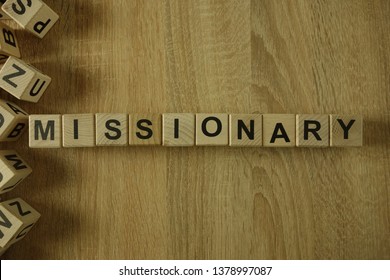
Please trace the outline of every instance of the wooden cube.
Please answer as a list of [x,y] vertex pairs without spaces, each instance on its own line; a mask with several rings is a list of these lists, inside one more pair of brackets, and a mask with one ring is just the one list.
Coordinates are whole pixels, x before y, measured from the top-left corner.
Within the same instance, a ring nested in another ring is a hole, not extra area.
[[3,12],[1,8],[6,1],[7,0],[0,0],[0,20],[7,20],[11,19],[7,14]]
[[163,116],[163,146],[195,146],[195,115],[190,113],[164,113]]
[[51,78],[43,74],[38,70],[32,66],[19,59],[13,57],[9,57],[5,64],[0,72],[0,87],[2,88],[17,98],[25,101],[37,103],[45,91],[51,82]]
[[20,198],[16,198],[0,203],[0,217],[1,221],[0,226],[0,246],[4,248],[4,247],[9,246],[23,239],[26,235],[32,228],[40,218],[40,214],[33,208]]
[[130,125],[129,130],[129,145],[161,145],[162,138],[161,131],[162,133],[161,120],[161,114],[133,114],[129,116],[129,121]]
[[14,30],[3,23],[0,23],[0,30],[1,28],[0,35],[0,63],[4,63],[5,60],[10,56],[12,56],[20,58],[20,51],[18,41]]
[[258,114],[230,114],[229,117],[229,145],[233,147],[238,146],[236,147],[244,146],[253,147],[257,147],[262,146],[262,115]]
[[331,127],[330,130],[330,146],[337,147],[342,147],[346,146],[351,147],[356,146],[354,147],[363,146],[363,120],[362,116],[354,115],[331,115],[330,118]]
[[19,139],[23,132],[27,129],[28,119],[28,114],[14,103],[8,101],[0,100],[0,142],[5,141],[15,141]]
[[95,118],[94,114],[68,114],[62,116],[63,132],[63,147],[95,147]]
[[296,145],[299,147],[329,147],[329,115],[313,114],[301,114],[296,116]]
[[6,14],[24,28],[39,38],[43,38],[47,33],[54,25],[58,21],[59,17],[54,11],[41,0],[26,1],[14,0],[7,0],[3,6],[2,9]]
[[228,145],[229,138],[228,135],[228,125],[229,121],[228,118],[228,114],[196,114],[196,146],[221,146]]
[[128,114],[115,114],[98,113],[96,116],[96,146],[124,146],[128,145]]
[[293,114],[263,114],[263,146],[268,147],[295,147],[295,140],[296,120],[296,116]]
[[61,115],[29,115],[29,144],[30,148],[61,148]]
[[32,173],[32,169],[15,151],[11,150],[1,150],[0,153],[0,194],[2,194],[12,190],[22,181],[29,175]]

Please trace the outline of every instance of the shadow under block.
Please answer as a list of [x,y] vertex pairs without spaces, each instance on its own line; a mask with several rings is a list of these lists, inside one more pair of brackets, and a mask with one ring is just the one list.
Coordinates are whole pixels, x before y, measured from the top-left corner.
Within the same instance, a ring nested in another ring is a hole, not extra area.
[[330,125],[331,123],[330,132],[330,146],[337,147],[358,147],[363,145],[363,120],[362,116],[356,115],[330,115]]
[[228,125],[229,121],[228,118],[228,114],[218,113],[220,114],[196,114],[196,146],[223,146],[228,145],[229,140],[228,133],[229,132]]
[[11,150],[2,150],[0,153],[0,194],[2,194],[12,190],[22,181],[28,176],[32,173],[32,169],[15,151]]
[[268,147],[295,147],[295,142],[296,118],[295,114],[263,114],[263,146]]
[[42,1],[38,0],[29,1],[11,0],[7,0],[3,6],[2,9],[6,14],[24,28],[39,38],[43,38],[47,33],[54,25],[58,21],[59,17],[53,10]]
[[7,101],[0,100],[0,142],[5,141],[14,141],[18,140],[23,133],[27,128],[28,122],[28,114],[14,103]]
[[128,114],[115,114],[103,113],[99,113],[95,115],[96,119],[96,146],[128,146]]
[[61,135],[61,115],[29,115],[29,148],[60,148],[62,140]]
[[262,115],[258,114],[229,114],[229,145],[233,147],[235,146],[240,147],[240,146],[257,147],[262,146]]
[[163,146],[195,146],[195,114],[187,113],[164,113],[162,119],[163,117]]
[[11,246],[12,245],[9,245],[5,247],[0,247],[0,257],[4,255],[6,252]]
[[12,56],[20,58],[21,56],[18,41],[14,30],[3,23],[0,22],[0,30],[1,28],[0,35],[0,60],[1,64],[5,60],[10,56]]
[[94,114],[67,114],[62,116],[62,123],[63,129],[62,133],[63,139],[63,147],[95,147],[95,118]]
[[162,141],[162,131],[161,114],[131,114],[129,117],[129,145],[161,145]]
[[28,64],[21,60],[10,56],[0,71],[0,87],[17,98],[25,101],[37,103],[43,94],[51,83],[51,78],[43,74],[38,70],[34,67]]
[[16,198],[0,203],[0,221],[1,219],[0,228],[0,246],[4,248],[13,244],[23,239],[26,235],[32,228],[40,218],[40,214],[33,208],[20,198]]
[[329,115],[319,114],[301,114],[296,116],[296,145],[299,147],[329,147]]

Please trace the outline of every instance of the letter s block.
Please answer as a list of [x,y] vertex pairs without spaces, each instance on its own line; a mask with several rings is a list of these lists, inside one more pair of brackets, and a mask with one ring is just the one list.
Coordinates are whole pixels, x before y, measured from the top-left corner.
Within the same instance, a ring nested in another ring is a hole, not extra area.
[[0,142],[5,141],[14,141],[18,140],[27,127],[28,121],[28,114],[18,106],[8,101],[0,100]]
[[10,191],[15,188],[18,184],[30,174],[31,174],[32,170],[28,164],[13,150],[8,150],[6,151],[0,151],[0,194]]
[[39,38],[43,38],[47,33],[54,25],[58,21],[59,17],[53,10],[40,0],[27,0],[23,1],[19,0],[7,0],[2,7],[2,10],[11,18],[24,28]]
[[9,246],[23,239],[40,218],[40,214],[33,208],[20,198],[10,200],[0,203],[0,246],[4,248]]
[[18,57],[19,59],[20,55],[21,57],[18,43],[15,33],[13,29],[2,23],[0,23],[0,61],[1,63],[10,56]]
[[34,67],[18,59],[13,57],[9,57],[5,64],[0,72],[0,87],[2,88],[17,98],[26,101],[35,103],[38,102],[41,97],[51,82],[51,78],[43,74],[38,70]]

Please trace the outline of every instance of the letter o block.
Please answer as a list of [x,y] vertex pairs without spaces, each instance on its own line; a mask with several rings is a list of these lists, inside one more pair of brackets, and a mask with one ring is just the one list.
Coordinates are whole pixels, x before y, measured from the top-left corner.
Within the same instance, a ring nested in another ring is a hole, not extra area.
[[18,43],[15,33],[13,29],[2,23],[0,23],[0,61],[1,63],[10,56],[18,57],[19,59],[20,55],[21,57]]
[[28,121],[28,114],[18,106],[8,101],[0,100],[0,142],[5,141],[14,141],[18,140],[27,127]]
[[196,114],[196,146],[224,146],[228,145],[228,114]]
[[0,87],[2,88],[17,98],[26,101],[35,103],[38,102],[41,97],[51,82],[51,78],[43,74],[38,70],[34,67],[20,60],[13,57],[9,57],[5,64],[0,72]]

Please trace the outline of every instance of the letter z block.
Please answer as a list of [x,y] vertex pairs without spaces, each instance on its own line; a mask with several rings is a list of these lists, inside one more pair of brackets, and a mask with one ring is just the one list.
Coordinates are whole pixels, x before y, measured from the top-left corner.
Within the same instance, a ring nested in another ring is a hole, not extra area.
[[0,35],[0,63],[5,63],[3,61],[7,59],[10,56],[12,56],[20,58],[20,52],[17,38],[16,37],[15,32],[13,29],[2,23],[0,23],[0,30],[1,28]]
[[11,102],[7,101],[0,100],[0,142],[5,141],[14,141],[18,140],[27,127],[28,121],[28,114],[23,110],[19,107]]
[[29,175],[31,174],[32,170],[30,166],[13,150],[8,150],[6,151],[0,151],[0,194],[2,194],[12,190],[22,181]]
[[61,115],[29,115],[29,148],[61,148]]
[[40,214],[33,208],[20,198],[10,200],[0,203],[0,246],[4,248],[13,244],[23,239],[26,235],[32,228],[40,218]]

